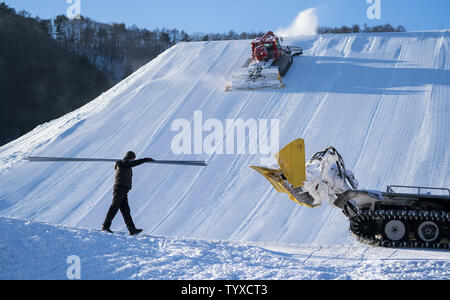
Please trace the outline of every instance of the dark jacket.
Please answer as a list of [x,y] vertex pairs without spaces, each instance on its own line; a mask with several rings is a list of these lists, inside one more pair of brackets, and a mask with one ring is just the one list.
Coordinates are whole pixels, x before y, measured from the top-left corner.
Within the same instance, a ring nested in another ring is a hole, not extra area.
[[138,166],[148,161],[148,159],[144,158],[145,159],[134,160],[124,159],[120,161],[117,161],[115,167],[116,172],[114,185],[114,189],[119,188],[128,189],[126,190],[131,190],[132,186],[132,168],[136,166]]

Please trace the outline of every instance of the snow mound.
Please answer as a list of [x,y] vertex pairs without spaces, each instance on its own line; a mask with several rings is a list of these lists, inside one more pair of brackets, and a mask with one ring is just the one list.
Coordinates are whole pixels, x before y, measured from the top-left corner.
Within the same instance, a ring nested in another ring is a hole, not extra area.
[[[42,125],[18,139],[0,148],[0,216],[85,228],[99,229],[111,202],[115,166],[107,163],[89,164],[31,163],[21,160],[26,156],[49,156],[111,158],[121,157],[130,149],[140,156],[161,159],[206,159],[209,167],[140,166],[135,169],[133,187],[129,199],[136,225],[149,234],[189,238],[309,244],[352,245],[356,241],[348,234],[348,221],[340,211],[327,205],[314,209],[301,207],[275,191],[265,179],[248,166],[260,164],[261,155],[248,154],[175,155],[170,147],[175,134],[171,125],[177,120],[184,119],[193,124],[195,111],[200,111],[204,120],[219,120],[224,124],[226,119],[279,120],[280,147],[299,137],[305,138],[307,156],[333,145],[342,155],[348,168],[353,170],[361,188],[383,190],[389,184],[415,185],[445,187],[450,181],[450,81],[449,30],[430,32],[324,35],[290,38],[285,44],[303,47],[305,55],[296,58],[284,81],[286,88],[278,90],[223,92],[232,73],[241,67],[250,54],[250,41],[235,41],[180,43],[165,52],[113,88],[83,107],[58,119]],[[113,222],[113,230],[126,230],[119,215]],[[217,271],[218,277],[234,277]],[[249,138],[257,132],[249,132]]]

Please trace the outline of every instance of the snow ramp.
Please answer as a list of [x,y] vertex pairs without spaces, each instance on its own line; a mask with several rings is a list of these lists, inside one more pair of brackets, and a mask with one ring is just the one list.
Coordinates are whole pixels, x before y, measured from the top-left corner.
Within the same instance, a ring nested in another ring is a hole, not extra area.
[[[91,157],[120,158],[129,150],[135,151],[139,157],[152,157],[156,159],[206,159],[208,164],[206,168],[146,165],[134,169],[133,188],[129,195],[131,209],[137,225],[148,234],[179,237],[312,244],[346,245],[355,243],[348,231],[348,222],[341,212],[328,205],[313,209],[299,206],[274,190],[267,181],[248,166],[260,164],[261,155],[245,153],[178,155],[170,148],[175,136],[177,120],[186,120],[194,127],[195,115],[224,124],[226,119],[259,120],[279,120],[280,147],[299,137],[305,138],[307,157],[331,144],[341,153],[348,168],[354,171],[362,189],[383,189],[390,184],[448,187],[450,180],[450,83],[449,30],[426,32],[325,35],[291,38],[285,44],[303,47],[305,56],[295,58],[293,65],[283,80],[287,87],[277,90],[225,92],[224,88],[232,73],[241,67],[250,54],[250,41],[232,41],[180,43],[169,49],[113,88],[79,109],[57,119],[39,126],[29,133],[0,148],[0,216],[84,228],[99,228],[111,202],[115,166],[109,163],[29,163],[22,159],[27,156]],[[113,223],[113,230],[124,230],[122,218],[118,215]],[[247,141],[257,132],[249,131]]]

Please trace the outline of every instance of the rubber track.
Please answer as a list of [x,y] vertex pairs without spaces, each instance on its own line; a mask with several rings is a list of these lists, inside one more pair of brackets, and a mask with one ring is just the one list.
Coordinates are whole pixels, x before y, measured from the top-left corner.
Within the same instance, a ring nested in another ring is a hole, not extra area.
[[362,235],[358,226],[363,223],[361,222],[374,221],[378,223],[388,220],[423,221],[432,221],[444,223],[450,223],[450,213],[434,211],[401,210],[381,210],[374,210],[376,211],[366,210],[358,211],[358,213],[350,219],[350,230],[354,236],[355,235],[358,241],[364,243],[374,246],[393,248],[418,248],[441,249],[450,249],[450,244],[447,239],[443,239],[438,243],[423,242],[417,240],[397,241],[393,241],[382,238],[380,238],[381,234],[376,234],[375,237]]

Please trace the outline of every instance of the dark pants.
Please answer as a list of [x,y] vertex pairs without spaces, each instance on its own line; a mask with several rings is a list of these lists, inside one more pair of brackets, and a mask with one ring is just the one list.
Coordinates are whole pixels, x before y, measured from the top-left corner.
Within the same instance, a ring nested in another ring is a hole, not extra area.
[[112,221],[117,213],[120,208],[120,210],[128,230],[135,229],[135,226],[132,219],[130,212],[130,208],[128,202],[128,190],[124,188],[118,187],[114,187],[113,199],[112,204],[109,209],[103,224],[103,228],[110,228]]

